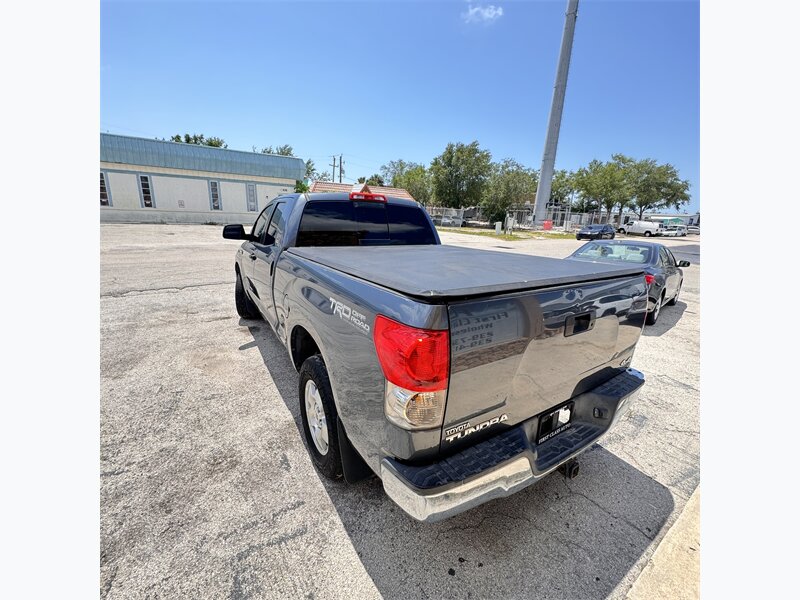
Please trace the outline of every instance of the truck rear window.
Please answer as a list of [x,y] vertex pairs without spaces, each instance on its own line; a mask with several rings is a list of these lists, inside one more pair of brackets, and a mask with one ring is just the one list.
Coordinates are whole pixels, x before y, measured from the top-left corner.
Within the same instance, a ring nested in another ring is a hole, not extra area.
[[305,207],[299,228],[296,246],[414,245],[436,244],[436,239],[432,228],[423,210],[415,206],[386,203],[327,200],[309,202]]

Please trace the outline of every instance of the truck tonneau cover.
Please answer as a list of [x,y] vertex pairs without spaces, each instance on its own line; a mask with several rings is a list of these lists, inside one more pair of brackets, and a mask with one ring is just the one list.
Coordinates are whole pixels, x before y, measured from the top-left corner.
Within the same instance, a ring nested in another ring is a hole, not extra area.
[[411,297],[434,301],[520,291],[562,285],[570,285],[605,279],[644,274],[643,267],[634,265],[621,266],[599,263],[558,259],[504,252],[500,252],[441,245],[398,245],[393,246],[327,247],[296,247],[288,249],[289,253],[395,291]]

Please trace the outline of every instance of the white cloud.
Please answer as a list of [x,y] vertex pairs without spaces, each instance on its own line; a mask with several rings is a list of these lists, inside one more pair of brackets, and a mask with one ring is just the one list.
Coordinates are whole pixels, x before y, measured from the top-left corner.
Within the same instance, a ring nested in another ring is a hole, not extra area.
[[485,6],[473,6],[470,2],[467,12],[462,13],[462,18],[465,23],[492,23],[498,19],[503,15],[503,8],[498,6],[491,5]]

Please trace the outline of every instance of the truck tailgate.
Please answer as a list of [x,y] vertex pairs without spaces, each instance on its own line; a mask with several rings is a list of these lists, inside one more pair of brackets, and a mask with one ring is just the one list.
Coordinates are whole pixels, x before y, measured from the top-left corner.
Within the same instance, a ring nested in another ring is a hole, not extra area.
[[[513,425],[557,407],[579,394],[594,388],[624,370],[629,364],[641,332],[646,304],[646,287],[642,274],[535,290],[496,297],[467,300],[449,304],[448,311],[451,334],[451,374],[443,428],[442,451],[456,450],[498,432],[504,426]],[[473,431],[476,426],[496,418],[500,427],[491,426]],[[466,431],[471,435],[451,436],[455,429]]]

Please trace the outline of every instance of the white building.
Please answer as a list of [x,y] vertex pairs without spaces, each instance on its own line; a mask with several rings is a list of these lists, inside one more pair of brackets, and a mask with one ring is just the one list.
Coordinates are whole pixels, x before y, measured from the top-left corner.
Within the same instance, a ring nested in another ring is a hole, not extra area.
[[101,133],[100,140],[100,222],[199,223],[252,223],[267,203],[276,196],[294,191],[295,182],[305,177],[305,162],[299,158],[240,151],[196,145]]

